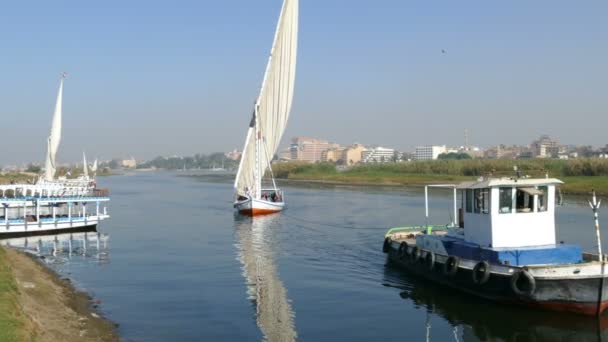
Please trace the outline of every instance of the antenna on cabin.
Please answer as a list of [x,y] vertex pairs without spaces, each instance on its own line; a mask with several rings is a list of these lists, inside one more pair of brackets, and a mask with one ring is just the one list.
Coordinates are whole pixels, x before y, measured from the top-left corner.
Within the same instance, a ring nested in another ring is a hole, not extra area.
[[603,257],[601,245],[601,241],[599,223],[598,212],[601,204],[601,200],[599,201],[597,200],[595,191],[593,189],[592,191],[592,200],[589,201],[589,204],[594,214],[594,218],[598,248],[599,261],[603,261]]

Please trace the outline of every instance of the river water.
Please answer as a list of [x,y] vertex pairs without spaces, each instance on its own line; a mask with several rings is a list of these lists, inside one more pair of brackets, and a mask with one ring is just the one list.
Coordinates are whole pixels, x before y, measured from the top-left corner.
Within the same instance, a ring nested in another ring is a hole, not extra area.
[[[594,319],[501,306],[425,282],[387,264],[381,248],[385,231],[391,227],[424,223],[424,198],[420,189],[405,189],[292,185],[284,187],[289,209],[281,214],[253,219],[235,215],[232,208],[232,189],[229,177],[211,176],[188,177],[178,173],[134,173],[98,179],[101,186],[111,188],[111,219],[102,223],[97,234],[82,239],[82,244],[73,241],[71,254],[60,239],[44,260],[63,276],[69,277],[77,287],[89,292],[103,314],[119,325],[118,330],[125,341],[187,341],[248,340],[290,341],[296,339],[307,341],[593,341],[606,340],[605,319]],[[596,249],[591,211],[580,200],[566,198],[564,206],[557,208],[558,239],[570,243],[580,243],[588,250]],[[442,224],[450,221],[451,203],[450,193],[432,192],[431,197],[431,223]],[[44,246],[31,237],[28,244],[44,254]]]

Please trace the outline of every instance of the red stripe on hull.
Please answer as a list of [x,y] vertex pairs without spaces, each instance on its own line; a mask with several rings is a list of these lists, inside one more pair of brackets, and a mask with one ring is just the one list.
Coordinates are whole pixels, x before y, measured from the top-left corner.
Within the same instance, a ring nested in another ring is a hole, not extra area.
[[598,314],[598,304],[596,303],[558,302],[536,302],[526,303],[530,306],[535,306],[552,311],[569,312],[587,315],[592,316],[596,316],[601,313],[605,311],[608,307],[608,300],[600,303],[600,309]]
[[252,209],[244,209],[239,211],[239,213],[244,215],[251,216],[258,216],[274,214],[279,212],[282,210],[266,209],[261,209],[256,208]]

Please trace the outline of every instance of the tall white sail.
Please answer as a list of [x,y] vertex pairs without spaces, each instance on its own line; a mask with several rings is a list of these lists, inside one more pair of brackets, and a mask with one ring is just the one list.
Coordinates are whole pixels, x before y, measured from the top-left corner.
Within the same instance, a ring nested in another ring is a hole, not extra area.
[[95,158],[93,165],[91,167],[91,171],[94,175],[95,176],[97,169],[98,160],[96,159]]
[[62,100],[63,82],[66,76],[64,72],[61,79],[52,123],[51,130],[47,143],[47,156],[45,166],[45,180],[52,181],[54,178],[56,170],[56,154],[58,150],[61,138],[62,122]]
[[295,80],[298,34],[299,0],[285,0],[282,9],[276,31],[272,49],[259,96],[256,101],[235,183],[235,188],[238,194],[244,195],[248,192],[258,198],[260,197],[261,179],[268,168],[269,164],[277,150],[287,124],[292,104]]
[[89,176],[88,171],[88,167],[86,157],[86,155],[83,151],[83,174],[85,178],[88,178]]

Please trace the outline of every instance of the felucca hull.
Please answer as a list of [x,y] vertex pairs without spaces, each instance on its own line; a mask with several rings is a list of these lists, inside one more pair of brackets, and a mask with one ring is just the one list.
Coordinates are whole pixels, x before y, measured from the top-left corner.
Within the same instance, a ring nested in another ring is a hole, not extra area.
[[[592,316],[598,316],[608,308],[608,275],[602,274],[600,262],[588,262],[557,267],[549,265],[545,266],[513,267],[502,265],[490,264],[490,271],[487,279],[482,283],[475,280],[473,274],[476,264],[480,262],[475,260],[460,259],[457,267],[450,272],[446,268],[447,256],[435,254],[431,257],[427,257],[431,252],[421,249],[416,257],[412,246],[408,246],[404,251],[400,251],[398,242],[392,242],[387,249],[388,258],[391,263],[415,275],[446,286],[480,297],[502,303],[519,305],[553,311],[566,312]],[[514,287],[513,276],[525,269],[533,277],[535,285],[534,290],[527,293],[518,292]]]
[[247,200],[239,201],[235,202],[234,206],[240,214],[250,216],[254,216],[267,215],[277,213],[282,211],[285,206],[284,202],[275,202],[263,200],[255,199],[245,199]]

